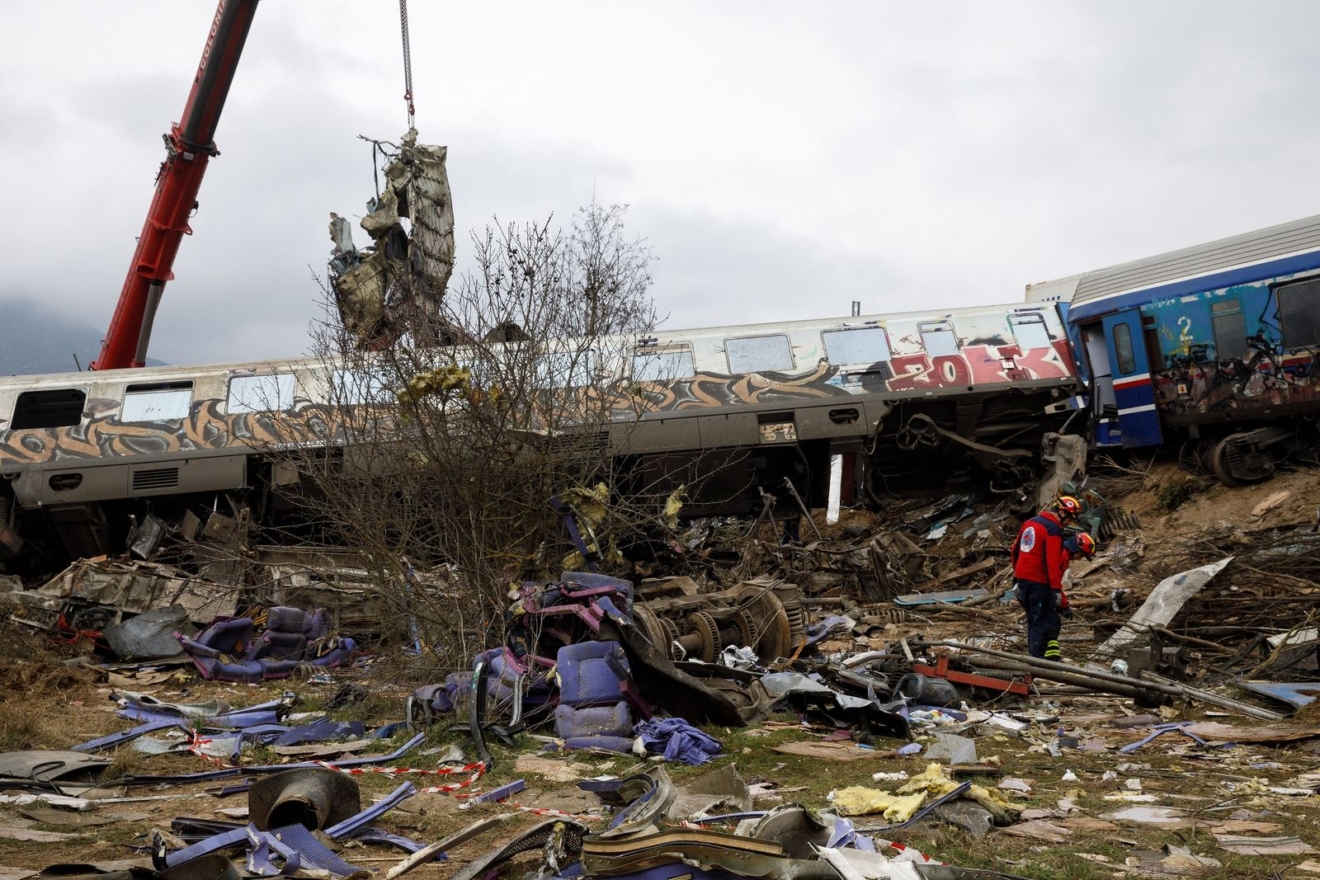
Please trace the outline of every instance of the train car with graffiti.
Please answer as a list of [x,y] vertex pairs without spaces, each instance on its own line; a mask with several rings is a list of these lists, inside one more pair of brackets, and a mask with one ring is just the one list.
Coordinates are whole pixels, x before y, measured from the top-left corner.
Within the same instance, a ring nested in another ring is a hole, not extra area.
[[[612,339],[588,366],[560,377],[610,401],[609,448],[651,487],[668,482],[701,486],[687,510],[692,513],[741,512],[760,503],[758,487],[780,494],[786,477],[811,504],[824,504],[832,467],[843,503],[873,495],[940,492],[978,483],[1013,492],[1030,480],[1041,439],[1068,418],[1066,402],[1080,389],[1062,320],[1055,305],[1019,304],[893,315],[875,315],[667,332],[640,339]],[[332,449],[345,443],[337,408],[364,378],[333,360],[295,359],[256,364],[152,368],[0,379],[0,560],[23,553],[24,536],[37,536],[42,552],[78,557],[114,551],[123,546],[126,524],[151,504],[156,513],[214,501],[223,493],[251,496],[259,513],[272,489],[299,479],[272,451],[287,449]]]
[[1317,354],[1320,350],[1320,215],[1076,276],[1066,307],[1068,329],[1088,392],[1094,445],[1136,448],[1195,440],[1206,464],[1221,481],[1230,484],[1260,480],[1272,473],[1277,454],[1314,438],[1309,424],[1320,411]]

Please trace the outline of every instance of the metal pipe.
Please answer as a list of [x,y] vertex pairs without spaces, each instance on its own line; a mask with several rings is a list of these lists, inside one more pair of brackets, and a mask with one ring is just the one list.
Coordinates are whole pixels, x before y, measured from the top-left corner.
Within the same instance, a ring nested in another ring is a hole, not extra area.
[[1135,680],[1128,685],[1114,684],[1107,683],[1103,688],[1097,688],[1094,680],[1082,675],[1072,675],[1061,672],[1049,672],[1038,674],[1031,666],[994,657],[971,655],[966,659],[974,666],[991,670],[1031,674],[1036,677],[1083,689],[1093,694],[1097,689],[1135,699],[1150,695],[1152,691]]
[[[972,653],[978,653],[1011,661],[1043,671],[1085,677],[1094,681],[1132,686],[1134,682],[1132,678],[1094,670],[1084,669],[1053,661],[950,641],[924,641],[915,643],[923,647],[949,647]],[[1169,689],[1171,695],[1181,695],[1180,691]]]
[[[1081,669],[1052,661],[972,646],[950,641],[925,641],[918,643],[923,647],[949,647],[972,653],[980,653],[1019,663],[1030,668],[1035,676],[1051,680],[1061,680],[1058,676],[1065,675],[1092,682],[1098,690],[1106,690],[1099,684],[1133,687],[1134,679],[1103,672]],[[1179,697],[1197,699],[1204,702],[1241,712],[1250,716],[1271,721],[1283,720],[1286,716],[1216,694],[1162,679],[1143,676],[1136,685],[1142,689]],[[1073,685],[1074,681],[1063,681]]]

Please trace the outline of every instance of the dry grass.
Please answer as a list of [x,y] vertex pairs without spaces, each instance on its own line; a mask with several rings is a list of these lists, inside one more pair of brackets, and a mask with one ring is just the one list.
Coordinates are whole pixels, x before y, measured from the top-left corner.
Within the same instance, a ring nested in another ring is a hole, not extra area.
[[110,754],[111,762],[106,768],[103,774],[103,780],[111,782],[147,772],[145,766],[147,757],[144,753],[137,751],[131,744],[118,747]]
[[0,704],[0,751],[21,751],[45,747],[52,737],[42,717],[20,706],[7,702]]

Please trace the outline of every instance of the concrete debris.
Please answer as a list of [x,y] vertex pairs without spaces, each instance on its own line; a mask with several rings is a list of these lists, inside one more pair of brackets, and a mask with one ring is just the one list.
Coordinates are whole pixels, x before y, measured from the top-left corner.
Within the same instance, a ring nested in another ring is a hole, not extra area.
[[1215,833],[1214,837],[1220,846],[1228,851],[1244,855],[1265,856],[1294,855],[1307,855],[1316,853],[1316,849],[1296,837],[1255,837]]
[[1198,874],[1210,870],[1224,867],[1221,862],[1209,856],[1194,855],[1189,848],[1168,844],[1165,848],[1169,855],[1160,861],[1160,866],[1165,872],[1179,874],[1187,873]]
[[774,746],[772,750],[780,754],[823,760],[849,763],[850,762],[871,760],[888,757],[884,752],[869,748],[863,748],[851,743],[833,742],[794,742]]
[[520,754],[515,761],[515,771],[521,774],[535,774],[550,782],[561,783],[576,782],[589,776],[594,769],[588,764],[532,755]]
[[935,742],[926,750],[925,759],[933,761],[940,761],[952,764],[977,764],[977,751],[975,741],[965,737],[947,733],[935,733],[934,738]]

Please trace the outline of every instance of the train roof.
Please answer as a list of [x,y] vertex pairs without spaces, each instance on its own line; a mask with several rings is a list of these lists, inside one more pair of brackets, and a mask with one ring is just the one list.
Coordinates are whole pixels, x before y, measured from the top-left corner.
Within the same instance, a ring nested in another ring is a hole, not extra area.
[[[928,320],[945,320],[962,316],[1005,314],[1030,310],[1053,309],[1053,303],[1011,303],[956,308],[805,319],[763,323],[668,330],[663,328],[651,331],[643,336],[665,343],[697,338],[751,336],[782,332],[822,330],[879,321],[894,322],[918,322]],[[47,386],[65,386],[78,383],[131,380],[142,383],[160,382],[175,378],[209,374],[320,367],[328,361],[320,357],[274,358],[242,362],[170,365],[90,372],[0,376],[0,386],[20,386],[25,389]],[[634,341],[644,335],[629,336]]]
[[[1085,273],[1079,281],[1071,302],[1070,320],[1092,317],[1132,304],[1117,298],[1157,288],[1168,288],[1164,295],[1177,295],[1192,291],[1179,289],[1179,284],[1210,275],[1225,274],[1223,286],[1252,280],[1252,268],[1287,257],[1320,251],[1320,215],[1310,217]],[[1298,266],[1290,271],[1300,271],[1308,266]]]

